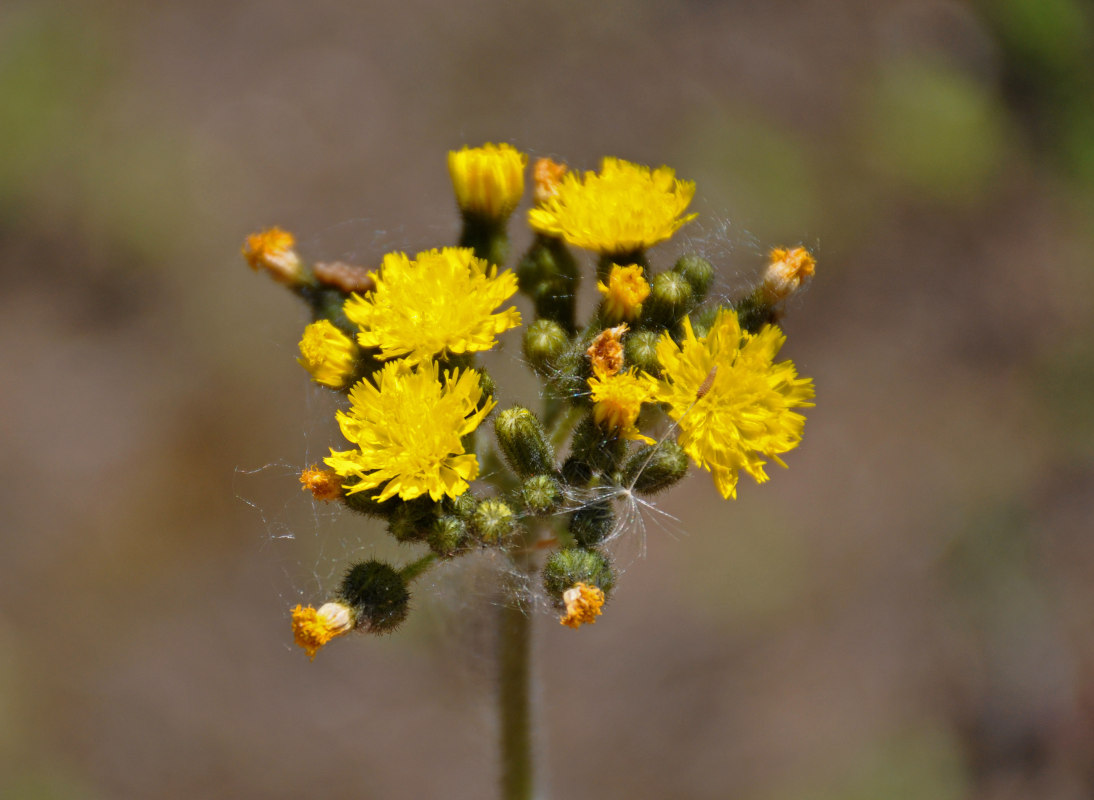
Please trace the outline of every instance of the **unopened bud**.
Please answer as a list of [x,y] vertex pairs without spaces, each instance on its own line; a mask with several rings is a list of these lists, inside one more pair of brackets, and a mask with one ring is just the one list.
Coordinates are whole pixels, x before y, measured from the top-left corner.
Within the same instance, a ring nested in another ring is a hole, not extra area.
[[623,471],[624,484],[632,487],[635,492],[642,494],[651,494],[659,492],[672,486],[685,476],[688,466],[688,456],[682,447],[672,440],[667,440],[653,446],[641,446],[628,461]]
[[503,541],[514,529],[516,522],[515,516],[511,508],[504,502],[494,499],[481,502],[472,517],[472,525],[479,538],[486,544],[493,545]]
[[555,468],[553,449],[548,441],[542,425],[536,416],[528,409],[518,406],[514,406],[499,413],[495,421],[495,430],[500,449],[511,467],[519,476],[524,477],[551,471]]
[[659,274],[654,278],[651,292],[647,305],[647,312],[644,316],[644,322],[656,327],[664,328],[673,326],[694,307],[695,301],[693,288],[685,276],[673,271],[668,271]]
[[554,512],[561,500],[561,488],[557,479],[549,474],[540,474],[528,478],[522,485],[521,491],[523,500],[530,511],[539,514]]
[[578,544],[586,548],[595,546],[607,538],[613,529],[615,517],[610,501],[605,500],[588,505],[573,512],[569,525],[569,530]]
[[684,277],[692,288],[694,300],[699,303],[706,295],[714,279],[714,267],[709,261],[696,255],[686,255],[677,260],[672,270]]
[[557,604],[562,604],[564,593],[578,583],[583,583],[596,587],[608,595],[614,586],[615,578],[614,572],[607,557],[597,550],[576,547],[559,549],[548,558],[543,571],[544,588]]
[[344,577],[340,591],[341,599],[352,609],[356,628],[375,633],[384,633],[392,630],[404,620],[408,613],[410,596],[404,577],[390,565],[376,560],[371,560],[353,566]]
[[552,319],[538,319],[526,328],[523,340],[523,354],[534,371],[543,376],[549,376],[553,364],[566,350],[569,340],[563,327]]
[[627,338],[624,345],[624,357],[627,364],[654,376],[658,376],[660,372],[660,365],[657,358],[657,344],[661,336],[661,332],[654,330],[633,331]]
[[464,519],[454,515],[444,515],[439,517],[433,522],[426,539],[427,543],[432,551],[441,557],[451,557],[467,546],[469,542],[467,524]]

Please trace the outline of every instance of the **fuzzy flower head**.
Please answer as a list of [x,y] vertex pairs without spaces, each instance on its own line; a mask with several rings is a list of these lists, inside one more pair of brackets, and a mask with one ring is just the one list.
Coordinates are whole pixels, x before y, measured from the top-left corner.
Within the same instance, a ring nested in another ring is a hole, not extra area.
[[679,443],[697,465],[711,472],[718,490],[725,499],[735,497],[739,471],[743,470],[760,482],[768,480],[763,468],[766,456],[785,467],[778,454],[794,449],[801,440],[805,417],[791,409],[813,406],[814,389],[811,379],[798,377],[792,361],[773,362],[786,337],[776,326],[766,326],[755,336],[741,330],[735,311],[720,310],[707,336],[697,339],[688,318],[683,319],[684,339],[678,346],[666,331],[657,344],[657,356],[663,372],[657,392],[657,401],[668,405],[668,413],[679,424]]
[[305,607],[298,605],[292,610],[292,626],[295,643],[305,650],[309,658],[313,660],[319,649],[332,639],[353,629],[354,621],[352,609],[341,603],[331,602],[323,605],[317,610],[310,606]]
[[516,276],[508,270],[498,276],[497,268],[474,256],[472,249],[447,247],[420,253],[412,261],[405,253],[391,253],[384,257],[379,273],[373,273],[376,288],[365,295],[352,295],[343,308],[347,318],[359,326],[358,342],[364,348],[380,348],[380,358],[406,357],[409,363],[419,363],[449,353],[454,354],[490,350],[496,343],[496,335],[519,325],[522,317],[514,306],[495,314],[495,310],[518,290]]
[[643,403],[653,401],[656,390],[656,383],[651,377],[632,369],[612,375],[597,373],[588,381],[594,406],[593,413],[595,422],[603,428],[617,431],[626,439],[654,444],[654,440],[641,434],[635,425]]
[[301,357],[296,360],[312,375],[313,381],[332,388],[340,389],[346,386],[353,374],[357,352],[357,348],[352,339],[342,332],[328,320],[323,319],[308,325],[299,344]]
[[774,304],[797,292],[801,287],[811,279],[815,271],[815,259],[803,246],[791,249],[775,248],[770,252],[769,263],[764,275],[762,287],[765,299],[768,303]]
[[642,304],[649,296],[651,289],[643,274],[642,268],[637,265],[622,266],[612,265],[607,285],[599,281],[596,288],[604,296],[603,307],[605,318],[613,322],[623,320],[634,321],[641,315]]
[[654,170],[616,158],[607,157],[602,160],[600,173],[588,172],[581,176],[571,172],[562,177],[555,195],[529,211],[529,224],[538,232],[562,238],[571,244],[606,255],[632,254],[668,239],[683,225],[694,218],[695,214],[683,215],[694,194],[694,182],[677,180],[673,169],[664,166]]
[[302,263],[294,248],[295,240],[292,234],[277,227],[273,227],[265,231],[248,236],[242,249],[242,254],[253,270],[258,271],[264,269],[277,281],[291,285],[300,282],[303,268]]
[[466,147],[458,151],[450,151],[448,155],[449,170],[459,207],[461,212],[497,221],[506,220],[519,203],[524,191],[524,171],[528,157],[506,143],[495,145],[489,143],[481,147],[475,148]]
[[596,617],[602,614],[602,608],[605,602],[605,595],[601,588],[580,582],[563,592],[563,596],[566,612],[560,619],[560,624],[575,629],[580,628],[582,624],[592,624],[596,622]]
[[447,371],[442,382],[436,362],[409,367],[405,361],[389,362],[369,380],[361,380],[349,391],[350,410],[336,413],[343,436],[358,449],[332,453],[324,462],[343,478],[358,480],[347,488],[349,494],[383,487],[377,502],[397,496],[406,501],[427,494],[434,500],[462,495],[479,472],[476,455],[465,453],[462,438],[476,429],[495,404],[491,397],[484,399],[477,370]]

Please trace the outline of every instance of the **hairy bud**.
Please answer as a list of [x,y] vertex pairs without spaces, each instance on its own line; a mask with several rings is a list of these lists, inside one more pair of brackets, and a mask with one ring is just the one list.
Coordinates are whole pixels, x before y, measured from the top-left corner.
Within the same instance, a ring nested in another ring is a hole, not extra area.
[[529,410],[520,406],[514,406],[499,413],[495,421],[495,431],[500,448],[508,463],[520,477],[525,477],[551,471],[555,468],[554,461],[554,453],[538,418]]
[[342,600],[352,609],[356,627],[373,633],[384,633],[393,630],[404,620],[408,613],[410,596],[404,577],[390,565],[376,560],[369,560],[352,567],[344,577],[339,594]]

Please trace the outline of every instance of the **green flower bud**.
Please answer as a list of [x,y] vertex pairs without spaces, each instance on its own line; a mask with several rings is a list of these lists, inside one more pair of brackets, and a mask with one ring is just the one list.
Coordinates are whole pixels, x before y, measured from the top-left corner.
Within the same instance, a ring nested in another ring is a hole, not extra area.
[[561,500],[561,488],[558,481],[552,474],[540,474],[527,479],[523,484],[521,490],[523,499],[528,509],[534,513],[543,514],[554,512]]
[[531,366],[539,375],[546,376],[551,374],[554,362],[560,358],[570,343],[563,326],[551,319],[538,319],[526,329],[523,340],[523,353]]
[[692,289],[694,300],[699,303],[706,295],[714,278],[714,267],[710,262],[696,255],[686,255],[677,260],[672,270],[685,278]]
[[437,505],[427,497],[421,497],[414,500],[398,503],[389,515],[388,532],[398,541],[404,543],[423,541],[428,536],[431,525],[437,514]]
[[549,443],[540,421],[530,410],[519,406],[514,406],[499,413],[495,421],[495,431],[500,448],[510,466],[519,476],[523,477],[551,471],[555,468],[553,449]]
[[403,621],[408,614],[410,595],[405,579],[396,569],[380,561],[372,560],[354,565],[343,578],[339,596],[353,611],[356,628],[375,633],[383,633],[391,631]]
[[429,530],[426,540],[432,552],[442,557],[450,557],[455,555],[469,544],[469,536],[467,524],[464,519],[454,515],[442,515],[435,520]]
[[593,475],[592,467],[583,459],[571,455],[564,463],[561,470],[561,474],[564,481],[571,486],[586,486],[591,479]]
[[471,523],[478,537],[487,545],[494,545],[504,540],[514,530],[516,523],[516,518],[511,508],[504,502],[494,499],[489,499],[480,503],[474,514]]
[[683,275],[673,271],[659,273],[653,280],[650,296],[645,305],[645,311],[642,322],[649,327],[662,328],[672,327],[693,308],[695,303],[694,292],[691,285]]
[[606,430],[597,425],[590,414],[582,419],[577,425],[573,434],[571,448],[572,456],[585,462],[595,471],[605,474],[611,474],[618,469],[627,452],[627,441],[614,432]]
[[623,485],[632,486],[634,491],[641,494],[653,494],[668,488],[683,478],[688,469],[688,456],[682,447],[672,440],[667,440],[654,446],[642,445],[628,461],[623,472]]
[[661,332],[656,330],[640,330],[629,333],[624,341],[624,357],[626,366],[634,366],[656,377],[660,375],[660,365],[657,359],[656,350],[657,344],[661,336]]
[[558,603],[562,602],[563,593],[578,583],[584,583],[590,586],[595,586],[608,595],[614,586],[615,580],[614,572],[607,557],[598,551],[584,548],[565,548],[556,551],[549,557],[543,571],[544,586],[549,595]]
[[720,305],[713,305],[704,307],[694,312],[690,318],[694,334],[699,338],[705,337],[709,332],[717,315],[724,307]]
[[497,387],[496,383],[486,368],[478,366],[474,367],[479,373],[480,377],[479,382],[482,393],[482,397],[479,402],[479,407],[486,403],[488,398],[496,397],[497,391]]
[[579,509],[573,512],[570,519],[569,530],[578,544],[586,548],[594,546],[604,540],[613,530],[615,515],[610,501],[604,500]]
[[471,517],[475,512],[479,503],[471,491],[467,491],[454,498],[446,498],[444,504],[447,509],[457,516],[465,519]]

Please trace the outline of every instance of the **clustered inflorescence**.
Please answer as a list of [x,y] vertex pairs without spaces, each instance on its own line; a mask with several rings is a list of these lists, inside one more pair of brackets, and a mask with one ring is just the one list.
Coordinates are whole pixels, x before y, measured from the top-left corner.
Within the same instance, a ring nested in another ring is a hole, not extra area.
[[[617,578],[603,546],[615,529],[615,498],[658,493],[678,482],[692,463],[710,472],[722,498],[735,498],[740,472],[765,482],[765,463],[798,446],[806,420],[796,409],[812,406],[813,381],[799,377],[791,361],[775,361],[786,336],[776,325],[785,301],[811,278],[816,263],[808,250],[775,248],[759,285],[734,302],[707,299],[715,268],[697,255],[684,255],[668,270],[654,271],[646,250],[668,239],[696,215],[685,213],[696,188],[666,167],[654,169],[606,157],[599,171],[580,174],[546,158],[533,166],[534,191],[528,220],[535,237],[514,271],[501,269],[508,255],[507,221],[523,197],[527,157],[506,143],[450,152],[449,169],[464,224],[459,246],[384,256],[375,271],[341,262],[308,264],[297,254],[293,235],[276,228],[248,237],[242,253],[253,268],[264,270],[307,302],[314,321],[303,330],[299,362],[316,382],[346,396],[336,420],[348,445],[301,472],[301,483],[313,496],[383,520],[398,542],[425,545],[427,554],[400,569],[374,559],[350,566],[335,597],[317,608],[297,606],[292,615],[294,638],[311,658],[330,639],[353,630],[381,633],[394,629],[408,614],[411,581],[433,564],[481,548],[496,548],[524,575],[540,569],[543,585],[569,628],[596,622]],[[496,383],[476,358],[524,320],[510,300],[518,291],[530,300],[535,316],[523,330],[523,355],[543,383],[539,413],[517,404],[498,409]],[[570,246],[597,253],[596,286],[602,300],[590,320],[578,323],[575,303],[582,274]]]

